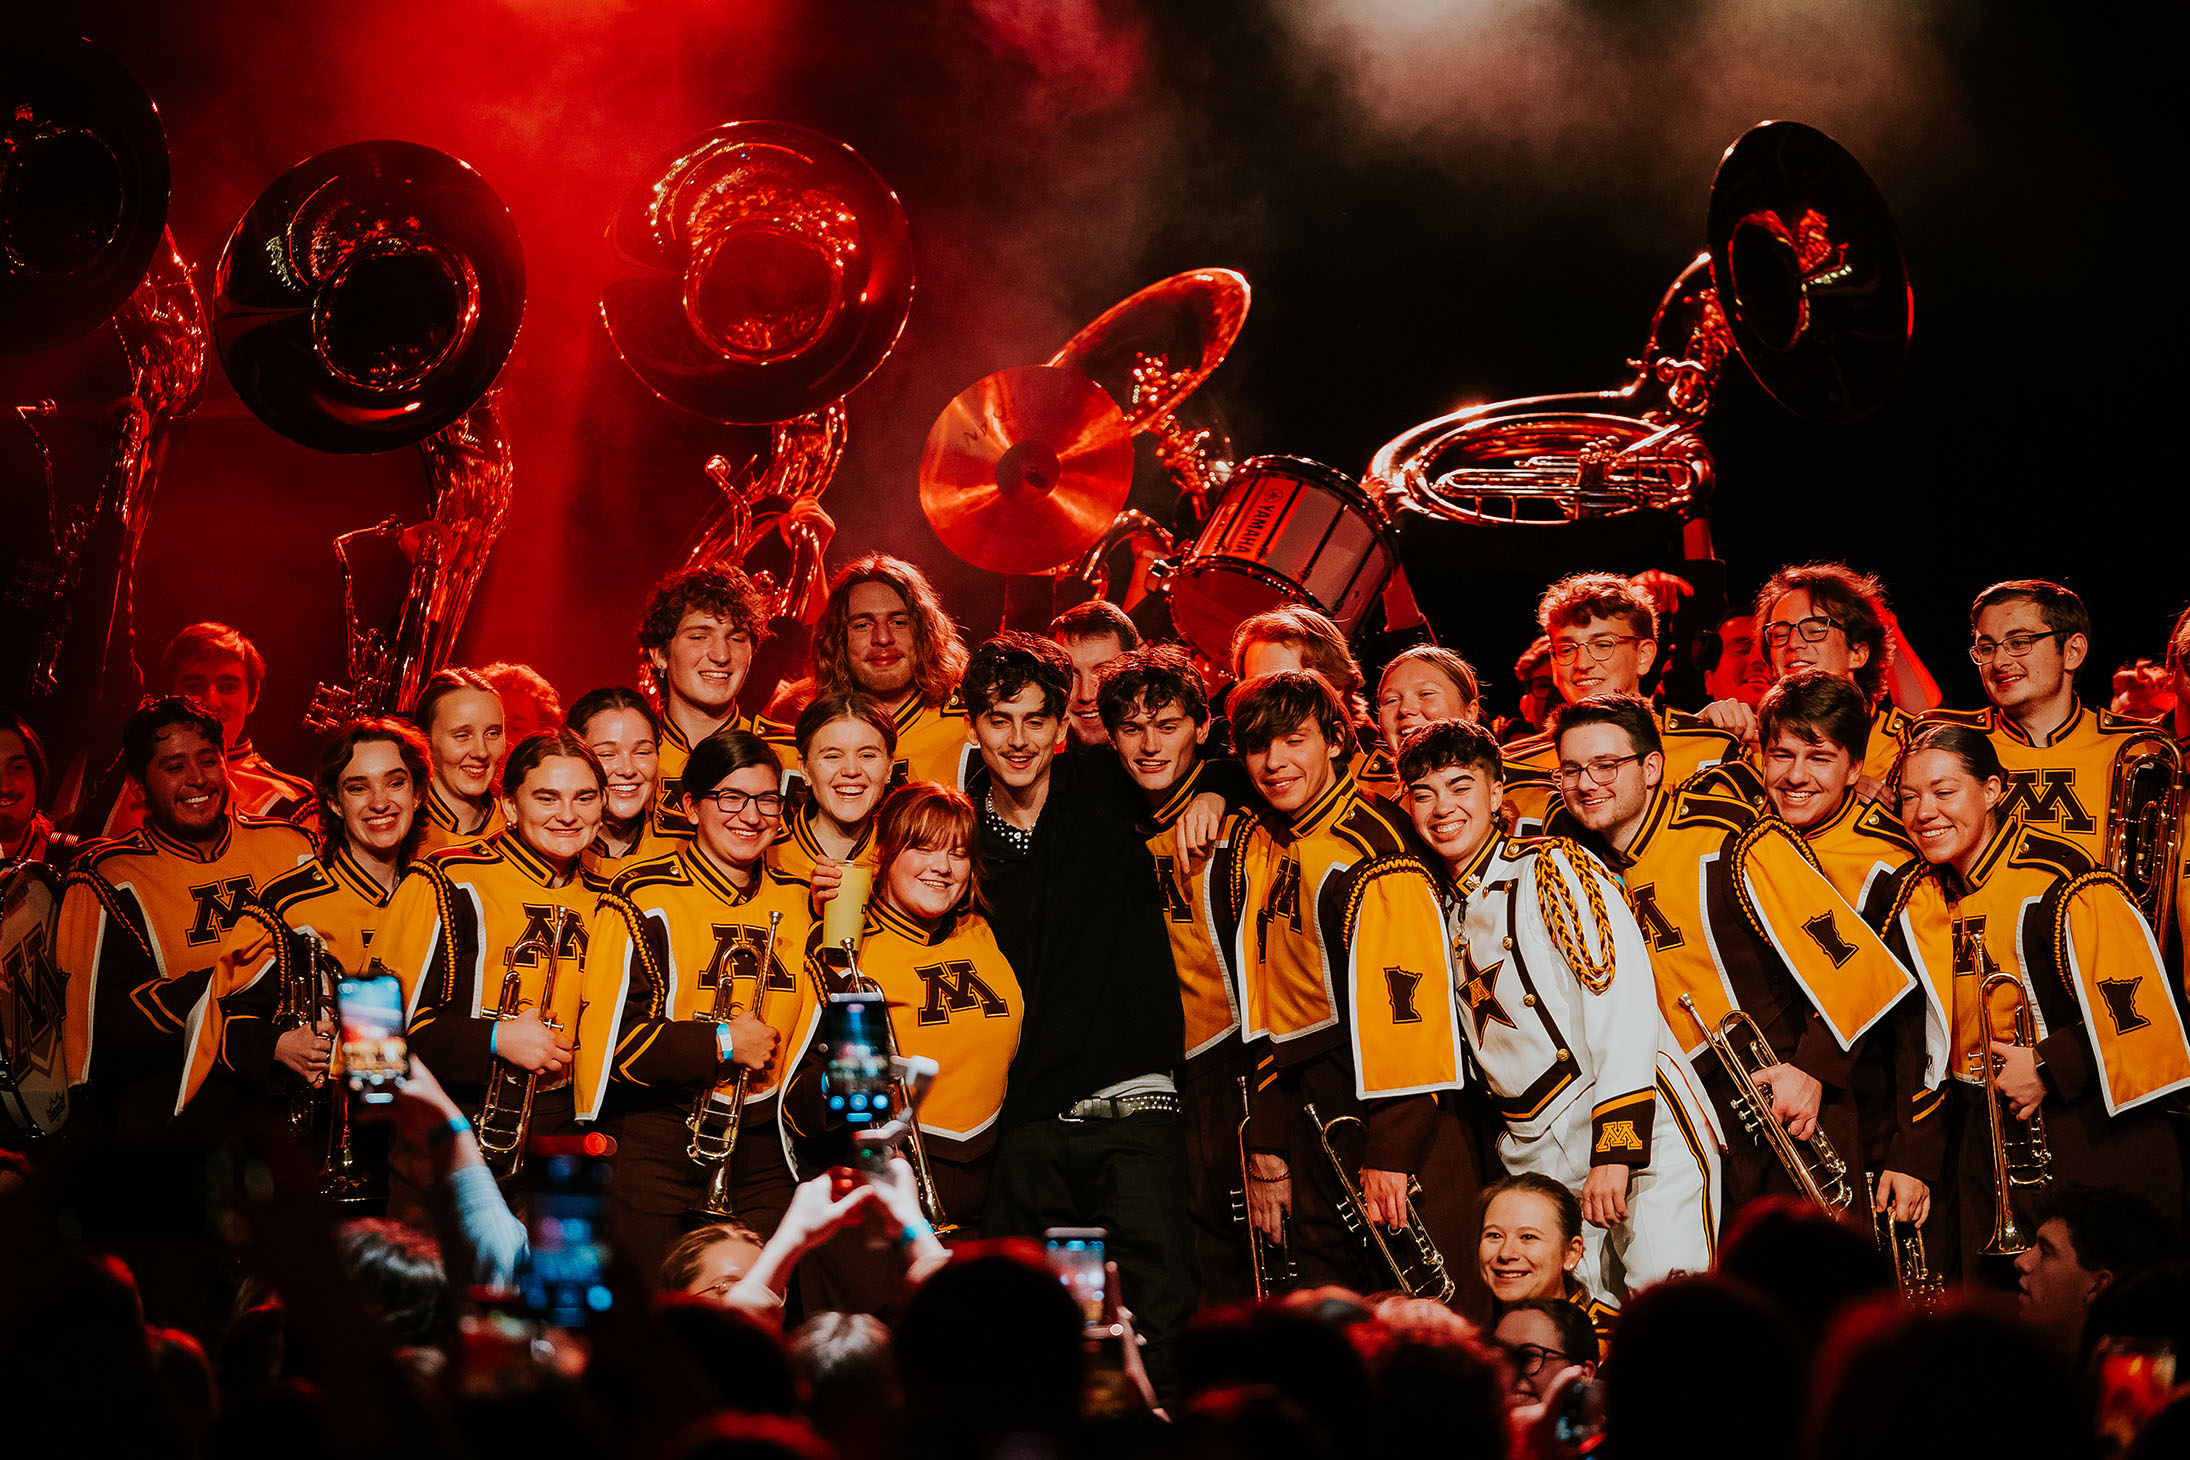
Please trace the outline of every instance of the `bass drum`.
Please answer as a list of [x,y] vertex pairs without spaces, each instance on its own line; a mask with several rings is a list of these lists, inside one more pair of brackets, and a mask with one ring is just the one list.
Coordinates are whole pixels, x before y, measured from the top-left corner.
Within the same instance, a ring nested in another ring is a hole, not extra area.
[[1228,664],[1233,633],[1246,618],[1280,606],[1301,605],[1320,610],[1350,635],[1386,585],[1397,563],[1396,543],[1377,504],[1351,477],[1318,462],[1291,456],[1257,456],[1235,467],[1222,498],[1167,586],[1171,619],[1180,636],[1214,664]]
[[0,1117],[31,1138],[57,1132],[66,1120],[69,1102],[62,1036],[64,988],[53,957],[60,898],[58,885],[49,868],[39,863],[16,863],[0,875]]

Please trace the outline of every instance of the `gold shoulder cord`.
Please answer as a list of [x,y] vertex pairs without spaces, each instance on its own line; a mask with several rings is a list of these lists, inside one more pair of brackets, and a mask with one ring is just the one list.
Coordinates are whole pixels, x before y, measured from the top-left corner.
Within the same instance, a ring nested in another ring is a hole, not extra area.
[[[1564,838],[1550,840],[1540,852],[1536,879],[1538,910],[1552,939],[1582,984],[1592,993],[1601,993],[1610,985],[1615,969],[1614,935],[1597,880],[1580,867],[1579,858],[1584,855],[1573,841]],[[1585,892],[1602,959],[1592,954],[1588,940],[1579,935],[1577,910],[1556,855],[1564,851],[1568,865],[1573,866]]]

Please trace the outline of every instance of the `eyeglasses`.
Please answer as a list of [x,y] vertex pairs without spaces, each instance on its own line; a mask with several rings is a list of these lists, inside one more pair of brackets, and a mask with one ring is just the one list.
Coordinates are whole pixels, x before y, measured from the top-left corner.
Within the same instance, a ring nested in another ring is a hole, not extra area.
[[754,794],[732,789],[726,789],[708,795],[694,796],[695,801],[710,802],[725,816],[738,817],[751,805],[764,820],[778,818],[783,813],[784,799],[780,792],[770,792]]
[[1522,1376],[1533,1376],[1554,1361],[1565,1364],[1569,1357],[1563,1351],[1532,1343],[1502,1343],[1499,1346]]
[[1844,628],[1834,620],[1823,616],[1811,616],[1792,621],[1780,621],[1767,624],[1763,631],[1763,639],[1769,649],[1780,649],[1786,647],[1798,633],[1804,643],[1818,643],[1824,641],[1832,629]]
[[1585,764],[1563,763],[1556,770],[1557,783],[1562,787],[1577,785],[1585,773],[1591,781],[1600,786],[1612,784],[1623,765],[1642,759],[1639,753],[1619,757],[1599,759]]
[[2063,631],[2009,633],[1998,641],[1979,637],[1967,651],[1972,662],[1981,665],[1991,662],[2000,651],[2004,650],[2011,658],[2020,659],[2026,657],[2037,642],[2064,637]]
[[1573,661],[1578,651],[1586,647],[1592,662],[1604,662],[1618,647],[1636,642],[1641,635],[1601,635],[1584,641],[1566,640],[1554,644],[1550,652],[1554,661],[1562,665]]

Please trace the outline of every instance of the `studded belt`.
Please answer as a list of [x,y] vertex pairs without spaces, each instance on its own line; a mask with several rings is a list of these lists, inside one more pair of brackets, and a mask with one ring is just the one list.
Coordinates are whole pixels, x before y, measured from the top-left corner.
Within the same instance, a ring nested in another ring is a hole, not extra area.
[[1096,1097],[1076,1101],[1058,1116],[1061,1120],[1075,1122],[1104,1119],[1116,1119],[1144,1113],[1180,1114],[1182,1106],[1176,1093],[1164,1090],[1113,1097]]

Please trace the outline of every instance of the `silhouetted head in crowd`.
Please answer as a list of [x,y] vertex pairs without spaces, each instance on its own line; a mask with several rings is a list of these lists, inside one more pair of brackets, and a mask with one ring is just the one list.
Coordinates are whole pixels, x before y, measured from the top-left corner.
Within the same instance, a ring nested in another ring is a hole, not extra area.
[[724,1414],[714,1415],[686,1429],[661,1452],[664,1460],[843,1460],[827,1444],[802,1422],[772,1415]]
[[740,1311],[723,1307],[702,1298],[672,1293],[660,1300],[656,1314],[726,1408],[747,1414],[797,1415],[797,1387],[786,1355],[774,1335]]
[[791,1367],[805,1395],[805,1414],[842,1460],[867,1460],[893,1454],[903,1400],[888,1328],[872,1315],[824,1311],[810,1319],[792,1334],[788,1344]]
[[1529,1299],[1505,1306],[1494,1331],[1494,1340],[1507,1358],[1510,1371],[1509,1402],[1517,1405],[1543,1401],[1556,1379],[1569,1369],[1580,1368],[1584,1379],[1595,1375],[1599,1359],[1598,1339],[1590,1316],[1581,1306],[1563,1299]]
[[952,1259],[912,1296],[896,1329],[896,1355],[904,1392],[908,1430],[925,1448],[943,1453],[977,1450],[984,1439],[1016,1434],[1058,1434],[1075,1424],[1080,1394],[1082,1320],[1078,1306],[1043,1262],[1039,1249],[1026,1242],[985,1242],[960,1245]]
[[365,1219],[342,1223],[336,1235],[337,1253],[358,1294],[386,1322],[392,1342],[400,1348],[449,1349],[454,1337],[454,1318],[448,1278],[438,1244],[430,1237],[403,1223],[387,1219]]
[[[1658,1284],[1637,1295],[1622,1311],[1604,1368],[1607,1443],[1632,1456],[1680,1453],[1687,1460],[1720,1455],[1748,1460],[1776,1460],[1792,1452],[1802,1399],[1802,1379],[1787,1321],[1764,1299],[1734,1281],[1689,1276]],[[1896,1453],[1934,1453],[1902,1450],[1895,1434]]]
[[2136,1343],[2168,1343],[2178,1356],[2190,1356],[2190,1264],[2179,1258],[2168,1263],[2114,1281],[2092,1301],[2085,1319],[2082,1348],[2087,1357],[2102,1341],[2113,1339]]
[[1170,1410],[1173,1420],[1156,1453],[1168,1460],[1329,1460],[1342,1452],[1301,1407],[1269,1385],[1230,1385],[1203,1391]]
[[1448,1453],[1478,1460],[1503,1460],[1509,1449],[1505,1375],[1498,1356],[1467,1320],[1431,1300],[1399,1297],[1378,1302],[1375,1312],[1384,1329],[1382,1352],[1372,1365],[1373,1407],[1370,1452],[1383,1455],[1408,1456]]
[[2032,1204],[2028,1216],[2033,1245],[2015,1258],[2020,1315],[2064,1353],[2075,1352],[2083,1336],[2086,1316],[2096,1299],[2112,1286],[2182,1256],[2180,1233],[2164,1215],[2147,1202],[2127,1192],[2058,1181]]
[[1868,1234],[1826,1215],[1810,1204],[1788,1196],[1751,1202],[1738,1213],[1718,1249],[1716,1272],[1745,1283],[1778,1306],[1790,1322],[1804,1354],[1812,1353],[1824,1340],[1834,1320],[1850,1302],[1895,1288],[1891,1264]]
[[1367,1429],[1372,1411],[1372,1393],[1366,1364],[1347,1333],[1351,1326],[1368,1318],[1365,1308],[1337,1297],[1312,1294],[1278,1304],[1218,1309],[1197,1317],[1182,1341],[1179,1366],[1182,1388],[1189,1394],[1236,1387],[1265,1388],[1298,1407],[1318,1431],[1340,1446],[1353,1441]]
[[[1896,1300],[1880,1299],[1853,1309],[1835,1329],[1818,1361],[1805,1430],[1805,1460],[1876,1460],[1880,1455],[1984,1457],[1988,1460],[2075,1460],[2095,1454],[2089,1410],[2067,1362],[2037,1334],[2005,1317],[1971,1306],[1930,1313],[1909,1309]],[[1631,1319],[1623,1315],[1616,1354]],[[1615,1368],[1607,1382],[1618,1384],[1626,1377]]]

